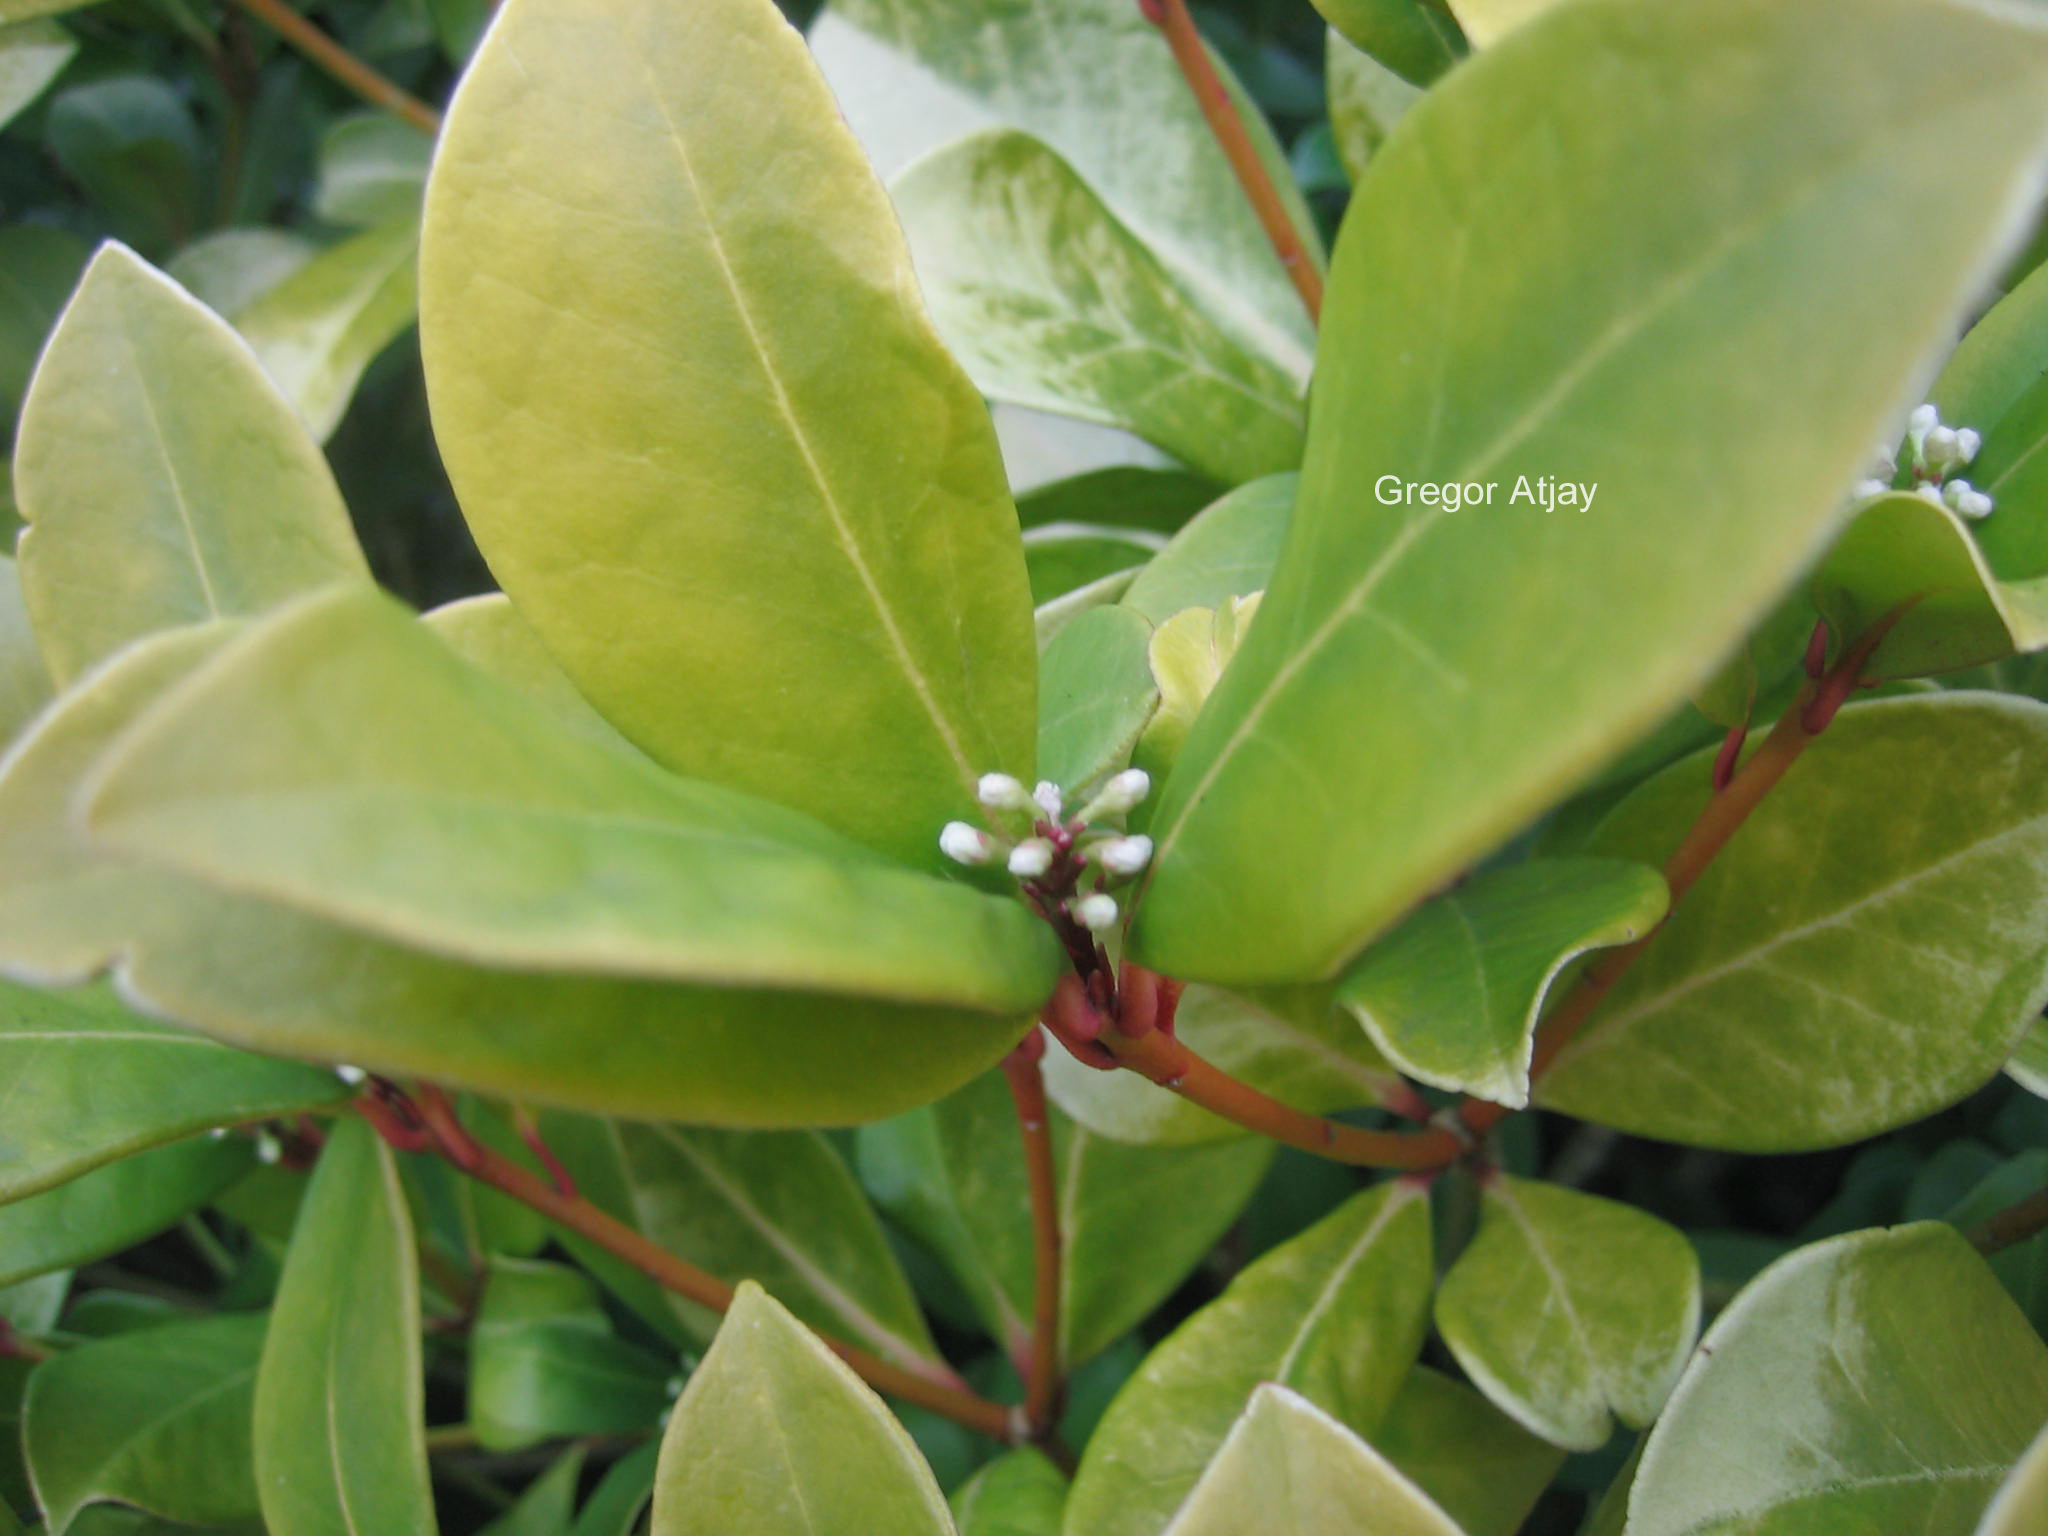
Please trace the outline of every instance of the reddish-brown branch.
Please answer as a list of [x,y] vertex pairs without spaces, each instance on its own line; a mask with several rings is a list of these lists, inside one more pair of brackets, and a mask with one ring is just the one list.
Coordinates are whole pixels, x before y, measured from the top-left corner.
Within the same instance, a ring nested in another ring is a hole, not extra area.
[[1979,1252],[1988,1256],[2026,1241],[2048,1229],[2048,1189],[2044,1189],[1996,1214],[1969,1230],[1965,1235]]
[[[597,1244],[675,1293],[722,1314],[731,1307],[736,1292],[730,1285],[667,1251],[581,1197],[568,1194],[469,1135],[443,1090],[423,1085],[416,1102],[418,1115],[440,1151],[464,1172]],[[1005,1443],[1017,1439],[1013,1410],[975,1395],[957,1377],[901,1367],[844,1341],[820,1334],[821,1340],[869,1384]],[[388,1119],[373,1112],[367,1117],[383,1132]],[[375,1100],[361,1099],[358,1108]]]
[[332,77],[373,105],[394,113],[432,137],[439,134],[441,115],[366,63],[281,0],[236,0],[243,8],[279,33],[287,43]]
[[1236,104],[1214,65],[1184,0],[1139,0],[1145,16],[1161,29],[1214,137],[1225,154],[1262,227],[1313,321],[1319,323],[1324,293],[1323,278],[1259,152]]
[[[1752,813],[1824,730],[1859,685],[1863,668],[1906,608],[1902,606],[1884,617],[1817,680],[1808,684],[1751,756],[1714,793],[1663,870],[1673,911]],[[1606,997],[1664,929],[1662,924],[1634,943],[1608,952],[1582,974],[1576,986],[1539,1029],[1532,1050],[1531,1079],[1539,1079],[1583,1028]],[[1484,1134],[1513,1111],[1499,1104],[1469,1099],[1461,1106],[1461,1118],[1474,1135]]]
[[1035,1263],[1033,1332],[1028,1366],[1024,1371],[1027,1392],[1025,1411],[1032,1438],[1041,1439],[1053,1432],[1060,1414],[1063,1389],[1061,1370],[1061,1340],[1062,1241],[1058,1205],[1058,1187],[1047,1097],[1040,1063],[1044,1053],[1044,1036],[1036,1030],[1004,1061],[1004,1071],[1016,1108],[1025,1151],[1033,1222]]

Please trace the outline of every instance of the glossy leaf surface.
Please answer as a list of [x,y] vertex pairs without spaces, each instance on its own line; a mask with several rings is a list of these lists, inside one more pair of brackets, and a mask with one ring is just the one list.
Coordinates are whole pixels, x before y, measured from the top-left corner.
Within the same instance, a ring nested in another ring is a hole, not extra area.
[[1316,0],[1316,7],[1350,45],[1366,53],[1410,85],[1427,86],[1459,60],[1465,52],[1466,39],[1448,9],[1426,0]]
[[[1594,0],[1556,10],[1455,72],[1405,119],[1355,198],[1332,276],[1306,461],[1288,546],[1244,651],[1195,732],[1154,821],[1161,854],[1133,938],[1141,957],[1163,971],[1222,983],[1326,977],[1410,903],[1491,847],[1655,722],[1782,588],[1833,521],[1874,440],[1902,416],[1919,375],[2009,238],[2048,131],[2048,31],[1975,12],[1945,12],[1942,52],[1925,50],[1926,9],[1914,0],[1876,0],[1848,33],[1828,0],[1747,0],[1673,8]],[[1370,488],[1387,474],[1408,481],[1498,484],[1493,507],[1377,506]],[[1591,511],[1508,503],[1521,476],[1598,485]],[[1902,247],[1886,235],[1908,202],[1941,231]],[[1982,174],[1959,183],[1950,167],[1968,153]],[[1727,70],[1692,67],[1706,53],[1732,61]]]
[[1426,1366],[1418,1366],[1402,1387],[1373,1441],[1374,1447],[1453,1518],[1465,1536],[1515,1536],[1563,1462],[1565,1453],[1526,1431],[1470,1387]]
[[1388,1461],[1340,1421],[1303,1396],[1271,1382],[1259,1387],[1218,1453],[1166,1531],[1166,1536],[1239,1536],[1258,1530],[1285,1530],[1298,1536],[1347,1536],[1368,1530],[1375,1536],[1464,1536],[1456,1525]]
[[1535,1433],[1568,1450],[1597,1450],[1612,1430],[1611,1413],[1633,1427],[1644,1428],[1657,1416],[1692,1348],[1700,1313],[1699,1265],[1690,1244],[1678,1230],[1632,1207],[1554,1185],[1497,1174],[1485,1183],[1478,1234],[1445,1276],[1434,1307],[1437,1327],[1461,1365],[1492,1401]]
[[1199,472],[1231,484],[1296,467],[1302,448],[1303,414],[1297,377],[1243,348],[1182,291],[1171,272],[1052,148],[1023,132],[996,130],[953,143],[917,161],[891,184],[935,321],[980,388],[994,398],[1115,425],[1146,439]]
[[[2048,881],[2042,878],[2048,795],[2032,766],[2048,743],[2048,710],[2027,700],[1962,692],[1875,701],[1846,708],[1716,859],[1665,928],[1539,1085],[1539,1102],[1630,1131],[1697,1144],[1763,1151],[1848,1142],[1929,1113],[1979,1086],[2006,1061],[2048,989]],[[1661,858],[1676,845],[1708,795],[1711,753],[1699,753],[1651,780],[1608,815],[1584,850],[1605,857]]]
[[1630,1501],[1630,1536],[1770,1536],[1774,1533],[1865,1528],[1915,1536],[1966,1536],[2048,1412],[2048,1348],[2025,1322],[1976,1254],[1948,1227],[1930,1223],[1854,1234],[1807,1246],[1767,1269],[1715,1323],[1648,1442]]
[[61,999],[0,982],[0,1080],[9,1084],[11,1109],[0,1120],[0,1201],[55,1185],[106,1162],[210,1128],[303,1112],[337,1102],[350,1092],[329,1072],[231,1050],[198,1036],[144,1019],[104,997]]
[[[1245,344],[1296,376],[1307,376],[1313,329],[1179,71],[1151,23],[1121,0],[1054,0],[1024,8],[999,0],[835,0],[809,32],[810,40],[864,146],[890,177],[921,152],[979,129],[1007,125],[1048,143],[1179,277],[1210,313]],[[1240,94],[1252,137],[1312,251],[1319,246],[1272,134]]]
[[1028,1010],[1050,989],[1051,939],[1021,906],[904,871],[778,805],[665,775],[644,761],[571,734],[502,685],[461,663],[396,605],[366,590],[341,590],[301,605],[235,643],[137,726],[101,769],[88,818],[113,843],[239,890],[280,899],[390,937],[476,961],[883,996],[999,1012]]
[[1157,625],[1190,608],[1216,608],[1232,597],[1246,598],[1265,589],[1282,548],[1299,480],[1295,474],[1269,476],[1240,487],[1213,501],[1177,532],[1164,550],[1141,572],[1121,601]]
[[[81,836],[70,819],[75,785],[131,720],[224,639],[220,627],[152,637],[85,682],[0,774],[0,962],[35,981],[80,981],[117,962],[122,983],[150,1008],[235,1043],[471,1086],[523,1099],[650,1117],[746,1124],[847,1123],[897,1113],[944,1092],[993,1063],[1014,1040],[1014,1026],[972,1028],[958,1012],[845,999],[834,1005],[832,1029],[820,1029],[816,1001],[800,995],[485,969],[445,960],[113,856]],[[507,680],[533,698],[530,657],[474,644],[470,654],[509,665]],[[566,731],[592,733],[543,696],[535,703]]]
[[1028,775],[1035,718],[1029,611],[1011,504],[985,406],[929,328],[895,218],[800,40],[767,0],[709,0],[694,5],[518,2],[508,7],[471,65],[444,132],[430,185],[421,272],[423,346],[438,438],[467,518],[495,573],[574,679],[624,732],[672,768],[784,801],[900,858],[937,869],[936,828],[972,808],[975,776],[997,768]]
[[1432,1281],[1427,1203],[1413,1187],[1383,1183],[1245,1268],[1226,1291],[1155,1348],[1116,1399],[1090,1442],[1070,1496],[1066,1529],[1074,1536],[1158,1536],[1187,1496],[1261,1382],[1276,1382],[1298,1392],[1354,1429],[1372,1431],[1393,1402],[1422,1342]]
[[1632,942],[1650,931],[1664,915],[1669,896],[1661,876],[1646,865],[1590,859],[1537,861],[1486,872],[1425,904],[1363,955],[1341,982],[1337,996],[1391,1062],[1413,1078],[1519,1108],[1528,1103],[1530,1040],[1553,983],[1572,960],[1594,949]]
[[324,460],[289,406],[233,331],[171,281],[117,245],[97,254],[48,344],[24,405],[15,465],[16,490],[27,527],[19,547],[21,577],[45,657],[62,683],[121,646],[151,631],[222,617],[255,614],[308,589],[366,571],[344,508]]
[[4,124],[35,100],[77,52],[77,46],[61,27],[49,21],[37,20],[0,26],[0,126]]
[[1147,654],[1154,630],[1144,618],[1124,607],[1111,605],[1081,613],[1055,636],[1041,660],[1039,770],[1045,778],[1075,792],[1123,767],[1159,700]]
[[364,1120],[337,1121],[320,1155],[286,1258],[256,1383],[255,1458],[263,1517],[272,1536],[432,1536],[435,1524],[424,1443],[420,1306],[412,1225],[393,1156]]
[[0,1206],[0,1286],[87,1263],[118,1252],[156,1234],[219,1195],[254,1165],[248,1141],[199,1138],[151,1149]]
[[763,1290],[747,1282],[678,1402],[665,1435],[655,1485],[652,1536],[782,1536],[799,1529],[821,1536],[953,1536],[946,1503],[915,1445],[876,1395]]
[[1067,1481],[1041,1451],[1028,1447],[1007,1452],[984,1467],[952,1497],[951,1507],[960,1536],[1060,1536]]
[[62,1532],[87,1503],[111,1499],[189,1524],[250,1520],[259,1511],[249,1443],[254,1386],[266,1326],[262,1316],[228,1315],[170,1323],[86,1344],[61,1355],[33,1375],[25,1407],[24,1439],[38,1497],[53,1531]]

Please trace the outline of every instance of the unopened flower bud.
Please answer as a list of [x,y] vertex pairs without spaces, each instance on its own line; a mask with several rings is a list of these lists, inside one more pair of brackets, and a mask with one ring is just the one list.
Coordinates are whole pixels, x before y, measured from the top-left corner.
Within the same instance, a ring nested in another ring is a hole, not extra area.
[[1940,425],[1933,428],[1926,434],[1921,447],[1921,457],[1927,471],[1936,478],[1941,478],[1959,462],[1958,433],[1950,426]]
[[955,820],[947,823],[942,830],[939,842],[942,853],[961,865],[975,866],[987,863],[995,852],[994,840],[986,832],[967,823]]
[[1942,489],[1932,484],[1922,484],[1915,487],[1912,494],[1936,506],[1946,506]]
[[268,1165],[276,1165],[281,1162],[283,1153],[282,1145],[276,1136],[268,1131],[260,1131],[255,1138],[255,1154],[259,1162]]
[[1055,853],[1053,846],[1047,839],[1035,837],[1024,840],[1013,849],[1008,858],[1008,868],[1011,874],[1021,879],[1032,879],[1042,876],[1050,869]]
[[1056,822],[1060,820],[1064,804],[1063,791],[1059,785],[1050,781],[1040,781],[1032,793],[1032,800],[1047,820]]
[[345,1085],[358,1086],[367,1079],[368,1073],[361,1067],[345,1064],[339,1064],[334,1067],[335,1074]]
[[977,798],[982,805],[995,810],[1022,811],[1031,809],[1034,803],[1029,793],[1018,779],[1008,774],[990,773],[980,777],[977,786]]
[[1861,501],[1873,498],[1884,494],[1890,490],[1889,482],[1875,477],[1858,482],[1852,494],[1852,499]]
[[1099,891],[1075,901],[1069,909],[1073,918],[1089,931],[1100,932],[1112,927],[1118,919],[1119,911],[1116,899]]
[[1966,480],[1951,480],[1943,489],[1943,498],[1946,505],[1960,516],[1972,519],[1980,519],[1990,514],[1996,507],[1993,498],[1977,490]]
[[1108,780],[1097,795],[1082,810],[1080,820],[1090,823],[1100,817],[1124,814],[1142,802],[1149,793],[1151,785],[1149,776],[1144,770],[1133,768],[1118,773]]
[[1151,838],[1141,835],[1113,838],[1095,850],[1094,859],[1109,873],[1119,876],[1134,875],[1144,868],[1154,851]]
[[1956,463],[1957,467],[1967,466],[1975,460],[1982,446],[1982,436],[1977,430],[1970,428],[1962,428],[1957,430]]
[[1907,424],[1908,438],[1917,452],[1928,433],[1940,424],[1938,409],[1931,403],[1923,403],[1910,413]]

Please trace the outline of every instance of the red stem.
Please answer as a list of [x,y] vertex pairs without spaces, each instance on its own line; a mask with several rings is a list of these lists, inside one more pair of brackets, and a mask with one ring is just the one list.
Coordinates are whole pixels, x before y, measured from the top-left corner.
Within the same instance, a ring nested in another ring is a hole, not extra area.
[[1026,1417],[1034,1440],[1050,1435],[1057,1423],[1063,1392],[1061,1373],[1061,1341],[1062,1239],[1059,1220],[1057,1178],[1046,1091],[1040,1063],[1044,1053],[1044,1036],[1036,1030],[1004,1061],[1004,1073],[1016,1107],[1026,1156],[1033,1220],[1035,1263],[1034,1290],[1035,1299],[1031,1354],[1026,1375]]
[[1228,89],[1215,68],[1184,0],[1139,0],[1144,15],[1161,29],[1208,125],[1229,162],[1268,239],[1313,320],[1319,324],[1325,285]]

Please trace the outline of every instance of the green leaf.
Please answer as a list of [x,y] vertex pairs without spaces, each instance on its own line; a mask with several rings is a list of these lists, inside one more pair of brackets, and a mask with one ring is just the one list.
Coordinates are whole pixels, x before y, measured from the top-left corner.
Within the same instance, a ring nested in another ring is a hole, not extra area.
[[1445,0],[1469,41],[1476,48],[1489,47],[1509,32],[1533,19],[1554,4],[1557,0]]
[[116,244],[97,253],[46,349],[24,404],[15,467],[15,486],[28,527],[20,539],[20,572],[42,648],[60,684],[68,682],[130,640],[175,625],[257,613],[305,590],[366,571],[344,508],[320,451],[235,333],[174,283]]
[[482,1530],[479,1536],[567,1536],[574,1517],[575,1495],[588,1448],[577,1444],[559,1457],[522,1492],[516,1504]]
[[181,249],[163,268],[213,313],[232,321],[252,303],[318,256],[321,247],[301,235],[276,228],[231,228],[211,234]]
[[254,1386],[266,1328],[264,1317],[230,1315],[170,1323],[69,1349],[33,1373],[25,1405],[24,1440],[38,1498],[53,1532],[62,1533],[88,1502],[113,1500],[191,1525],[250,1520],[259,1512],[250,1446]]
[[665,1432],[655,1485],[652,1536],[784,1536],[798,1528],[817,1536],[953,1536],[944,1498],[915,1445],[875,1394],[759,1286],[746,1281],[704,1360],[693,1373]]
[[1515,1536],[1564,1460],[1564,1452],[1528,1432],[1467,1386],[1427,1366],[1418,1366],[1405,1382],[1374,1439],[1374,1448],[1452,1517],[1466,1536]]
[[712,989],[530,971],[494,971],[443,960],[108,854],[75,830],[70,811],[76,782],[141,711],[224,640],[223,626],[149,638],[90,678],[49,715],[0,772],[0,964],[43,982],[83,980],[116,963],[126,993],[154,1015],[182,1020],[232,1043],[478,1088],[513,1098],[661,1118],[765,1124],[853,1122],[903,1112],[983,1070],[1013,1044],[1017,1025],[981,1022],[953,1011],[840,998],[824,1028],[817,999],[803,994]]
[[1064,522],[1117,526],[1170,534],[1218,496],[1222,488],[1207,478],[1183,470],[1118,464],[1076,473],[1039,485],[1017,497],[1020,522],[1027,529]]
[[[1168,974],[1229,984],[1328,976],[1407,907],[1494,846],[1656,722],[1775,597],[1843,509],[1843,494],[2013,231],[2048,129],[2048,31],[1914,0],[1871,0],[1847,33],[1831,0],[1730,0],[1677,7],[1593,0],[1556,10],[1450,76],[1402,123],[1353,201],[1331,282],[1306,462],[1287,547],[1246,645],[1195,731],[1153,818],[1160,853],[1131,938],[1140,959]],[[1405,482],[1495,484],[1492,507],[1361,506],[1386,475]],[[1589,511],[1509,501],[1522,476],[1598,486]],[[1891,238],[1900,206],[1913,206],[1935,234],[1903,245]],[[1724,53],[1742,68],[1700,70],[1693,62]],[[1930,58],[1925,29],[1939,24],[1945,46]]]
[[[1157,781],[1167,781],[1205,705],[1242,644],[1262,597],[1256,594],[1248,598],[1225,598],[1216,609],[1187,609],[1162,622],[1152,636],[1148,652],[1149,667],[1159,695],[1158,705],[1134,753],[1134,760]],[[1149,826],[1152,807],[1144,807],[1134,821]]]
[[1029,607],[1013,512],[986,407],[929,327],[890,205],[797,37],[767,0],[706,0],[688,7],[570,0],[511,8],[477,52],[444,132],[430,184],[421,273],[423,344],[436,427],[456,492],[493,571],[573,679],[622,730],[670,768],[781,800],[899,858],[938,870],[937,830],[949,815],[973,815],[975,777],[994,768],[1029,775],[1035,717]]
[[365,370],[383,349],[414,323],[417,313],[417,210],[399,219],[371,228],[320,254],[258,298],[236,317],[237,325],[271,377],[293,401],[315,438],[325,441],[338,426]]
[[[1242,1212],[1271,1161],[1272,1147],[1250,1140],[1187,1151],[1134,1145],[1099,1136],[1055,1111],[1051,1121],[1062,1237],[1062,1355],[1069,1367],[1083,1363],[1140,1322],[1176,1290]],[[965,1292],[992,1339],[1016,1361],[1027,1357],[1036,1291],[1029,1188],[1014,1103],[999,1076],[988,1074],[934,1105],[861,1130],[857,1145],[861,1177],[875,1203],[946,1265]]]
[[1614,860],[1539,860],[1486,872],[1420,907],[1355,963],[1338,987],[1338,998],[1394,1066],[1425,1082],[1519,1108],[1527,1106],[1532,1035],[1554,982],[1574,960],[1596,949],[1629,943],[1648,934],[1665,915],[1669,896],[1661,875],[1645,865]]
[[125,242],[154,253],[183,242],[196,232],[201,195],[201,166],[206,150],[190,108],[176,87],[149,74],[112,75],[67,88],[52,99],[45,115],[44,134],[48,150]]
[[1326,44],[1326,89],[1331,125],[1338,152],[1354,186],[1393,128],[1421,98],[1421,90],[1331,29]]
[[893,998],[1016,1015],[1044,1000],[1054,968],[1052,939],[1023,906],[897,868],[797,814],[728,790],[687,782],[566,730],[504,685],[462,663],[396,604],[365,587],[320,594],[233,641],[125,736],[86,791],[90,826],[121,849],[394,938],[476,961]]
[[986,1465],[954,1494],[950,1505],[960,1536],[1060,1536],[1068,1481],[1042,1452],[1029,1446],[1009,1451]]
[[1158,626],[1190,608],[1218,608],[1231,597],[1246,598],[1265,589],[1283,545],[1299,477],[1291,474],[1267,477],[1235,489],[1212,503],[1186,524],[1135,580],[1121,601]]
[[1956,425],[1974,427],[1983,432],[1996,427],[2048,372],[2048,274],[2038,268],[1972,326],[1941,371],[1928,394],[1944,420]]
[[1162,548],[1163,538],[1143,530],[1081,524],[1051,524],[1025,530],[1023,546],[1033,603],[1040,606],[1119,573],[1133,573]]
[[1144,618],[1124,607],[1112,605],[1081,613],[1055,636],[1041,660],[1038,772],[1053,782],[1075,792],[1123,767],[1159,700],[1147,654],[1153,629]]
[[620,1121],[615,1127],[635,1225],[653,1242],[728,1280],[753,1279],[772,1291],[807,1325],[853,1342],[907,1369],[951,1380],[908,1283],[861,1189],[827,1138],[813,1132],[734,1132]]
[[1612,1430],[1611,1414],[1640,1429],[1656,1418],[1691,1350],[1700,1320],[1699,1260],[1683,1234],[1643,1211],[1563,1187],[1497,1173],[1485,1181],[1478,1234],[1447,1272],[1435,1302],[1435,1323],[1460,1365],[1493,1402],[1533,1432],[1565,1449],[1588,1451],[1604,1446]]
[[28,614],[17,568],[13,560],[0,557],[0,745],[13,740],[51,698],[51,683]]
[[[810,43],[846,112],[881,171],[891,177],[920,153],[978,129],[1009,126],[1045,142],[1097,192],[1115,216],[1163,261],[1214,319],[1246,346],[1300,379],[1309,373],[1314,329],[1158,30],[1125,0],[1045,0],[1023,8],[1005,0],[834,0],[810,30]],[[1257,147],[1312,254],[1321,244],[1265,120],[1218,61]]]
[[93,0],[0,0],[0,24],[11,24],[39,17],[64,13],[95,2]]
[[450,62],[460,65],[468,59],[487,27],[494,8],[491,0],[425,0],[432,19],[436,36]]
[[329,1072],[243,1053],[137,1016],[106,998],[58,998],[0,981],[0,1080],[9,1084],[11,1109],[0,1123],[0,1202],[51,1187],[108,1162],[208,1129],[312,1110],[345,1099],[351,1092]]
[[392,1154],[363,1120],[338,1120],[321,1153],[287,1254],[256,1383],[255,1458],[264,1519],[272,1536],[431,1536],[435,1524],[423,1437],[423,1376],[417,1267],[411,1220]]
[[635,1433],[653,1429],[669,1400],[666,1383],[676,1365],[615,1336],[588,1277],[561,1264],[495,1257],[491,1265],[471,1337],[468,1419],[486,1450],[516,1451],[556,1436]]
[[528,702],[541,706],[556,722],[616,749],[638,752],[589,702],[559,668],[536,633],[502,592],[456,600],[427,612],[422,619],[452,650],[482,671],[517,690]]
[[1207,314],[1160,260],[1069,164],[1043,142],[1019,131],[993,130],[956,142],[915,162],[891,186],[936,323],[981,390],[992,397],[1120,427],[1155,444],[1198,471],[1231,484],[1294,468],[1301,458],[1303,413],[1298,376],[1243,347]]
[[1042,653],[1068,624],[1085,612],[1114,603],[1131,584],[1139,568],[1135,567],[1100,578],[1037,607],[1034,616],[1036,645]]
[[1898,617],[1869,659],[1863,674],[1873,680],[1955,671],[2048,646],[2048,578],[2008,583],[1995,575],[1977,541],[1954,512],[1908,492],[1882,495],[1864,505],[1810,579],[1814,603],[1837,636],[1860,637],[1897,610]]
[[199,1138],[156,1148],[80,1175],[53,1187],[0,1206],[0,1286],[61,1269],[70,1269],[135,1245],[211,1201],[248,1171],[254,1162],[248,1140]]
[[1777,1532],[1870,1530],[1928,1536],[1965,1536],[2048,1412],[2048,1352],[1968,1244],[1945,1225],[1929,1223],[1853,1234],[1804,1247],[1770,1267],[1716,1320],[1646,1445],[1630,1503],[1629,1536],[1762,1536]]
[[2042,1431],[2014,1468],[1987,1510],[1974,1536],[2048,1536],[2048,1424],[2044,1424]]
[[1296,1536],[1348,1536],[1369,1530],[1375,1536],[1465,1536],[1456,1525],[1388,1460],[1315,1402],[1279,1384],[1260,1385],[1214,1460],[1166,1530],[1166,1536],[1240,1536],[1256,1530],[1284,1530]]
[[[1327,989],[1272,992],[1245,999],[1196,984],[1183,994],[1177,1013],[1177,1032],[1194,1050],[1225,1072],[1287,1103],[1319,1113],[1382,1103],[1399,1084],[1398,1075],[1351,1020],[1334,1009]],[[1245,1130],[1130,1072],[1102,1073],[1058,1052],[1049,1054],[1045,1066],[1050,1091],[1063,1109],[1084,1125],[1107,1138],[1157,1145],[1184,1145],[1245,1137]]]
[[[2031,766],[2048,743],[2048,709],[2010,696],[1950,692],[1880,700],[1847,708],[1716,858],[1667,925],[1537,1087],[1538,1103],[1633,1132],[1693,1144],[1752,1150],[1789,1150],[1844,1143],[1920,1118],[1974,1090],[1999,1070],[2048,995],[2048,786]],[[1597,856],[1660,859],[1673,850],[1710,795],[1711,753],[1699,753],[1650,780],[1607,816],[1583,850]]]
[[613,1464],[580,1512],[570,1536],[631,1536],[638,1528],[639,1516],[651,1497],[660,1444],[650,1441]]
[[0,127],[33,102],[56,77],[77,52],[77,45],[62,27],[46,19],[0,25]]
[[1352,1428],[1369,1434],[1381,1422],[1413,1364],[1426,1327],[1432,1276],[1427,1200],[1413,1183],[1390,1182],[1358,1195],[1310,1229],[1269,1252],[1237,1276],[1227,1290],[1158,1345],[1117,1397],[1087,1447],[1069,1502],[1067,1530],[1095,1536],[1157,1536],[1195,1484],[1258,1385],[1269,1380],[1299,1392]]
[[1465,55],[1466,38],[1446,7],[1423,0],[1315,0],[1316,7],[1348,44],[1365,53],[1410,86],[1428,86]]
[[331,224],[370,228],[396,222],[418,223],[434,141],[409,123],[388,112],[368,111],[337,118],[323,133],[318,152],[318,184],[314,201],[315,214]]

